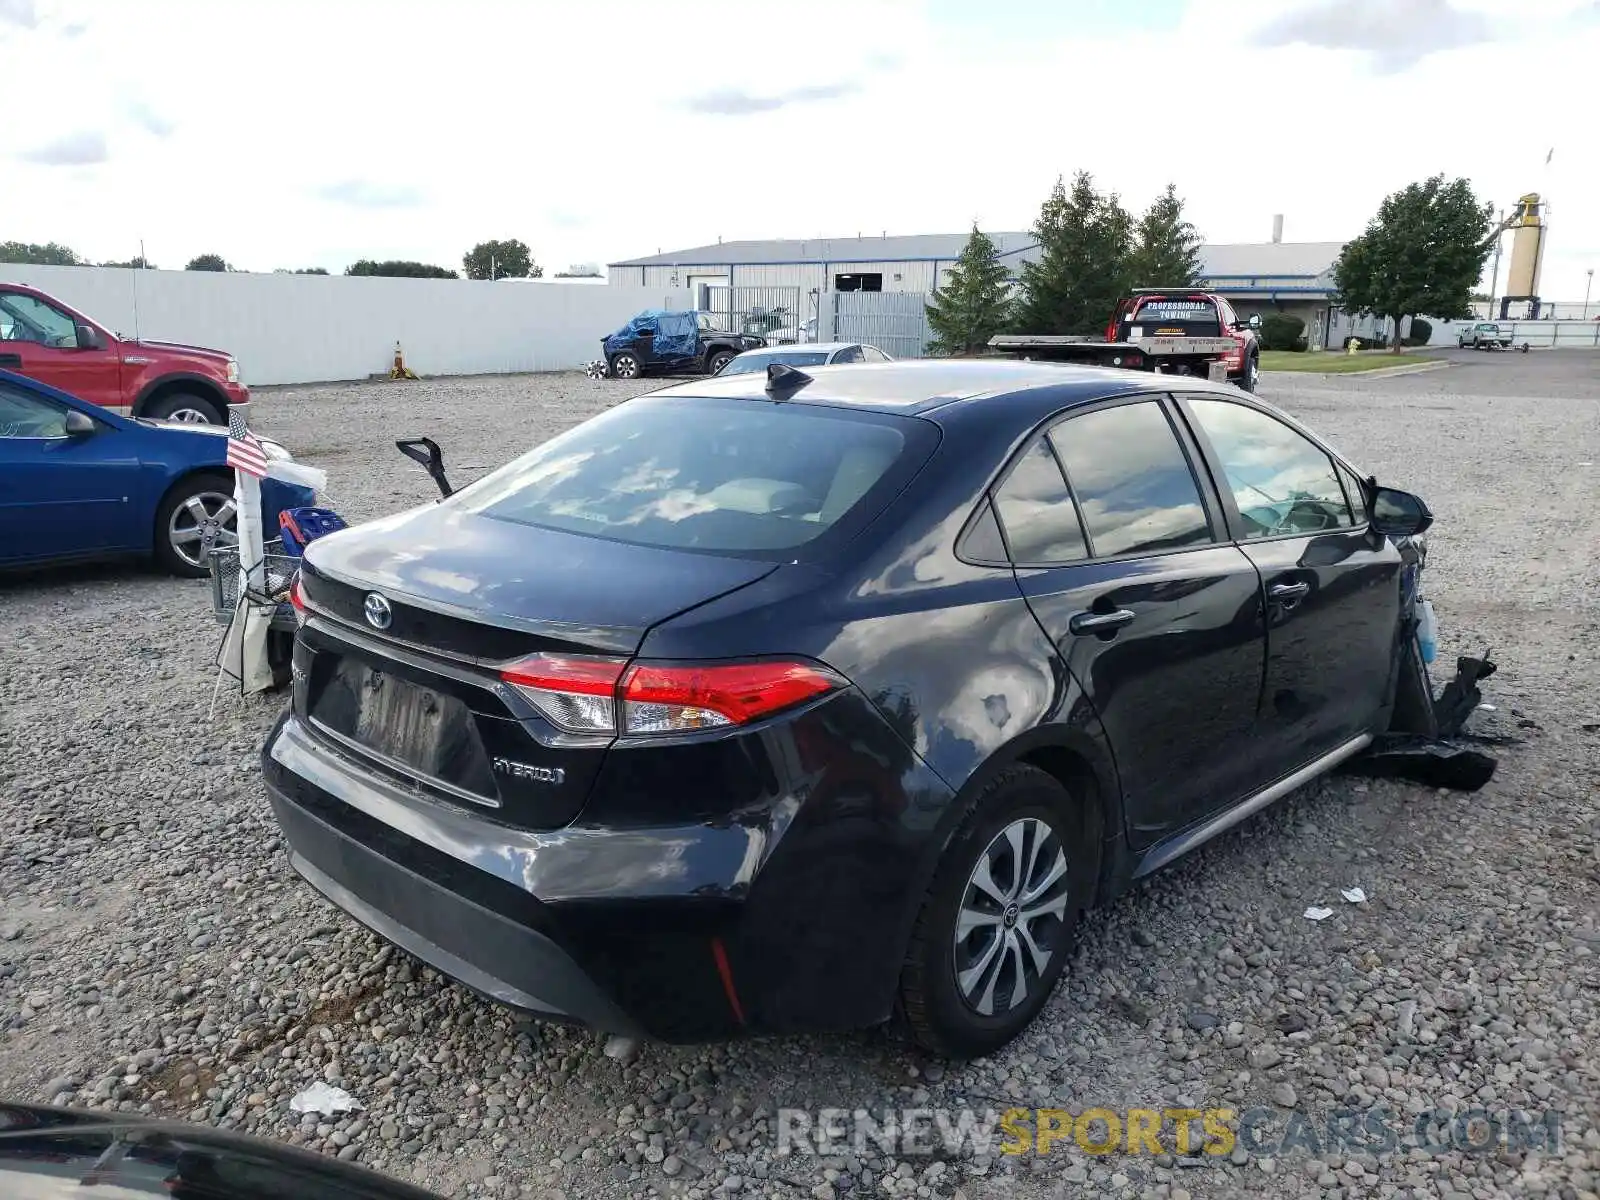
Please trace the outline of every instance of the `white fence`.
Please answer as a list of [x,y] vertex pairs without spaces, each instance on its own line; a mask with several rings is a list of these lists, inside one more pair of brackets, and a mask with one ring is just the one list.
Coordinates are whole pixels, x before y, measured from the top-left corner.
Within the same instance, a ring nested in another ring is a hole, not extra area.
[[0,280],[38,287],[123,336],[182,342],[226,350],[236,355],[246,384],[263,385],[360,379],[390,369],[396,341],[402,345],[407,366],[423,376],[575,369],[601,355],[600,340],[646,307],[691,308],[689,291],[625,287],[581,287],[537,280],[514,286],[505,282],[172,271],[0,264]]
[[[1600,320],[1525,320],[1495,322],[1503,333],[1508,332],[1514,344],[1519,347],[1525,343],[1533,347],[1580,349],[1600,349]],[[1457,346],[1460,332],[1470,327],[1474,321],[1442,321],[1429,318],[1431,325],[1428,346]]]

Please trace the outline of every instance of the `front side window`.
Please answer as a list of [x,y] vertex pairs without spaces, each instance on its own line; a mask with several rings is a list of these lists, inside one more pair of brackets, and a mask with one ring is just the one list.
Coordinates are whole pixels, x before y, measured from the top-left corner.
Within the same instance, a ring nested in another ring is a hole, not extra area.
[[0,383],[0,438],[27,439],[61,438],[67,436],[65,425],[67,411],[64,407],[16,388]]
[[833,359],[834,364],[856,363],[863,360],[860,346],[850,346],[839,351]]
[[1213,539],[1209,519],[1187,458],[1159,403],[1147,400],[1115,406],[1065,420],[1049,434],[1083,514],[1091,552],[1096,557],[1149,554],[1212,543]]
[[72,317],[51,305],[31,296],[18,293],[2,293],[0,297],[0,330],[6,340],[32,342],[55,348],[73,348],[77,346],[76,324]]
[[1261,411],[1231,401],[1198,398],[1188,401],[1196,420],[1218,457],[1244,523],[1243,539],[1319,532],[1353,525],[1353,517],[1330,456],[1298,432]]
[[847,414],[813,407],[702,399],[665,398],[633,400],[571,429],[442,502],[489,518],[655,547],[758,556],[790,551],[814,540],[862,504],[882,478],[911,454],[925,460],[935,431],[925,421],[863,413]]
[[1087,554],[1087,546],[1077,513],[1057,459],[1042,436],[1030,445],[995,493],[995,502],[1013,563],[1020,565],[1049,565],[1083,560]]
[[1365,487],[1357,476],[1342,465],[1336,463],[1339,475],[1344,484],[1345,492],[1351,508],[1351,524],[1355,526],[1365,526],[1369,521],[1369,515],[1367,511]]

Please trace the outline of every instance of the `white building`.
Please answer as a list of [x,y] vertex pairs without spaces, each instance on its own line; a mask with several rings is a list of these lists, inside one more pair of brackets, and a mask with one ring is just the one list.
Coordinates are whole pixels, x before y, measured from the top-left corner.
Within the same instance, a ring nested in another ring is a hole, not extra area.
[[[826,239],[733,241],[608,263],[608,282],[621,285],[690,289],[700,309],[727,311],[717,289],[796,289],[804,297],[830,292],[889,292],[930,293],[944,284],[969,237],[968,233]],[[1336,346],[1353,333],[1370,333],[1381,323],[1347,316],[1332,304],[1333,266],[1344,244],[1339,242],[1207,244],[1201,248],[1205,287],[1228,296],[1241,316],[1285,310],[1306,322],[1308,340],[1320,346]],[[997,258],[1016,272],[1038,252],[1031,232],[989,233],[997,248]],[[1142,286],[1161,286],[1162,280],[1137,281]]]

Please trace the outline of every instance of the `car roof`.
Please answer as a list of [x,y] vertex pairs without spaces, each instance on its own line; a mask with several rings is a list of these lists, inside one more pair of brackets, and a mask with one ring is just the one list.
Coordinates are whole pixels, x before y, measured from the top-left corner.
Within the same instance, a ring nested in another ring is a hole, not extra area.
[[[1135,390],[1169,390],[1188,381],[1181,377],[1118,369],[1004,359],[951,360],[927,359],[885,363],[814,366],[803,371],[814,380],[786,402],[852,408],[919,416],[965,400],[1050,389],[1052,402],[1062,406]],[[767,400],[764,375],[753,373],[708,377],[663,388],[650,395]]]

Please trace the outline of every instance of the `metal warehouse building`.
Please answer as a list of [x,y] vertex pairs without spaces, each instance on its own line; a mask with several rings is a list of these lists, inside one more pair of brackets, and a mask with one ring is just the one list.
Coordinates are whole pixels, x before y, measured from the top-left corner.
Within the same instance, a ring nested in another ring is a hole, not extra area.
[[[857,314],[869,311],[897,314],[902,327],[913,320],[927,294],[944,285],[969,236],[965,233],[830,239],[729,241],[608,264],[608,282],[625,285],[691,289],[701,310],[741,314],[770,301],[770,308],[791,308],[782,297],[795,296],[801,319],[818,318],[824,331],[843,337],[873,332],[843,327]],[[1201,249],[1206,287],[1228,296],[1242,317],[1282,310],[1303,318],[1308,339],[1316,346],[1336,346],[1353,332],[1369,332],[1375,322],[1348,317],[1332,304],[1332,270],[1343,242],[1283,242],[1277,238],[1267,243],[1206,245]],[[1038,252],[1031,232],[991,233],[999,260],[1016,272]],[[906,293],[872,302],[866,293]],[[910,328],[902,328],[897,341],[914,341]],[[1140,285],[1159,286],[1163,281],[1149,280]]]

